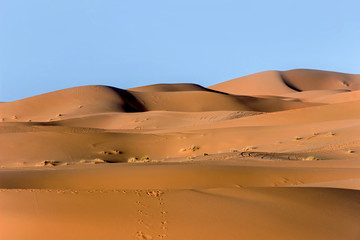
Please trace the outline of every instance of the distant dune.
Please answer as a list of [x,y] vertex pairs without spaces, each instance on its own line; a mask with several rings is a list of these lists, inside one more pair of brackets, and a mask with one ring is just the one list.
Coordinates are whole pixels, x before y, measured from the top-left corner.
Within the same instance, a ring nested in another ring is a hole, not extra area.
[[304,92],[316,90],[324,91],[325,90],[347,90],[349,91],[360,90],[360,74],[349,74],[334,72],[306,69],[295,69],[297,70],[281,71],[266,71],[238,78],[214,85],[209,87],[211,89],[237,95],[279,95],[290,94],[296,92]]
[[14,101],[0,103],[0,239],[179,239],[360,239],[360,75],[316,70],[297,69],[288,71],[266,71],[234,79],[208,87],[190,83],[178,84],[157,84],[129,89],[124,89],[108,86],[83,86],[61,90]]

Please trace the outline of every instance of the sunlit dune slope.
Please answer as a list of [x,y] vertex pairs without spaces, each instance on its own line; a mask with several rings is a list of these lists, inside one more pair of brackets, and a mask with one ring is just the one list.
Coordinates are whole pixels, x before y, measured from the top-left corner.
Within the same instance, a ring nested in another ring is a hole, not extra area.
[[211,86],[209,88],[214,90],[240,95],[284,95],[302,91],[321,90],[360,90],[360,74],[349,74],[334,72],[305,69],[294,69],[296,70],[282,71],[266,71],[238,78]]

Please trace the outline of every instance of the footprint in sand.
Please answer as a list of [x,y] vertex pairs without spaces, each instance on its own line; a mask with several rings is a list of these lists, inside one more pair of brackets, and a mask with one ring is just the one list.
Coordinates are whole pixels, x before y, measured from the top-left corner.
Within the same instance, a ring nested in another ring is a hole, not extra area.
[[[148,233],[149,230],[155,237],[156,235],[156,239],[164,239],[166,236],[168,222],[167,217],[167,212],[165,208],[165,202],[163,198],[164,192],[159,190],[147,190],[149,191],[136,190],[134,192],[138,198],[135,203],[137,207],[137,215],[138,213],[137,223],[139,227],[139,231],[137,231],[136,235],[137,239],[153,239],[153,236]],[[153,215],[148,213],[147,207],[154,206],[154,202],[158,206],[159,216],[160,218],[158,224],[156,224],[153,222],[148,222],[148,217]],[[160,228],[155,227],[156,225]]]
[[156,197],[159,203],[160,207],[161,221],[161,225],[162,233],[158,235],[161,239],[167,236],[166,234],[168,222],[167,217],[167,212],[165,208],[165,202],[163,196],[164,192],[159,191],[155,192],[157,193]]
[[145,234],[143,232],[139,231],[136,233],[136,239],[143,240],[151,240],[153,239],[151,235]]
[[[145,222],[144,216],[145,217],[149,216],[146,210],[146,207],[142,200],[142,191],[140,190],[135,190],[134,192],[138,199],[135,203],[136,205],[136,210],[138,215],[137,222],[139,226],[139,228],[148,228],[147,224]],[[138,231],[136,235],[142,237],[146,236],[150,236],[148,235],[144,235],[142,231]],[[149,239],[147,238],[138,238],[141,239]]]

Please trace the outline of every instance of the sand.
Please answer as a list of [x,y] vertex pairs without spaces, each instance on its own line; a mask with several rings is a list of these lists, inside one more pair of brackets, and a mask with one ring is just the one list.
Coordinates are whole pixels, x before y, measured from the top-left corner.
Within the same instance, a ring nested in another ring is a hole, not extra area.
[[1,102],[0,110],[0,239],[180,239],[360,239],[360,75],[314,70],[297,69],[288,71],[267,71],[227,81],[206,88],[195,84],[158,84],[125,90],[108,86],[82,86],[48,93],[12,102]]

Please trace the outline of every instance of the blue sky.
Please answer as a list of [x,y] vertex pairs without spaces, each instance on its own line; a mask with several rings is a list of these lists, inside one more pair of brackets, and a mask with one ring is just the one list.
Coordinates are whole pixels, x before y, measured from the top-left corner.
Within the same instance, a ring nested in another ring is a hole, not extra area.
[[253,0],[237,1],[223,0],[219,1],[205,0],[115,0],[0,0],[0,101],[11,101],[47,92],[75,86],[97,84],[126,88],[157,83],[193,82],[206,86],[264,70],[286,70],[296,68],[320,69],[352,73],[360,73],[360,0],[300,0]]

